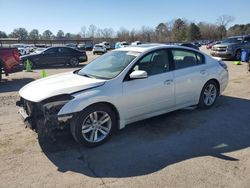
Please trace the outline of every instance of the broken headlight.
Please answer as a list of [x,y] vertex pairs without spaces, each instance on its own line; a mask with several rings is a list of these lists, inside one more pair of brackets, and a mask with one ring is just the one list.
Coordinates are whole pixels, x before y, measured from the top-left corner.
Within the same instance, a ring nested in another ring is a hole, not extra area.
[[73,96],[66,94],[62,95],[60,95],[52,97],[47,99],[42,102],[46,113],[48,113],[50,115],[57,115],[58,113],[65,104],[74,98]]

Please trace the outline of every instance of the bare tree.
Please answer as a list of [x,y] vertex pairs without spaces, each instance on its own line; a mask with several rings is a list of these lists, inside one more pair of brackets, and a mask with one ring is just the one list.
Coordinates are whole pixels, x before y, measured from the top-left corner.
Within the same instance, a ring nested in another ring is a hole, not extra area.
[[111,38],[114,34],[114,30],[111,28],[104,28],[101,33],[103,34],[101,35],[105,38]]
[[88,37],[95,37],[97,29],[97,27],[95,25],[91,24],[88,29],[88,35],[87,33]]
[[86,36],[86,26],[82,26],[84,27],[81,27],[81,32],[80,30],[81,37],[85,38]]
[[235,18],[233,16],[227,15],[223,15],[217,18],[217,23],[220,27],[221,26],[227,27],[229,23],[234,21]]
[[130,41],[130,37],[129,30],[128,30],[124,28],[120,28],[118,32],[117,30],[117,38],[121,41]]

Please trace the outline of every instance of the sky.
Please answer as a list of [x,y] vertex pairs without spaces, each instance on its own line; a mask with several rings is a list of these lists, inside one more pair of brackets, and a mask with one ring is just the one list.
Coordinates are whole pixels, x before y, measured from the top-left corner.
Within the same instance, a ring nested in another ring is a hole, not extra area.
[[15,28],[24,27],[29,31],[35,28],[42,32],[47,29],[51,30],[55,35],[60,28],[65,32],[78,33],[84,25],[88,28],[89,25],[93,24],[100,28],[112,28],[116,31],[122,27],[129,30],[134,29],[139,29],[143,26],[155,27],[162,22],[168,22],[174,19],[181,18],[197,23],[201,21],[211,23],[216,23],[217,18],[222,15],[229,15],[235,18],[233,22],[229,25],[250,23],[250,0],[0,0],[0,31],[5,31],[8,35]]

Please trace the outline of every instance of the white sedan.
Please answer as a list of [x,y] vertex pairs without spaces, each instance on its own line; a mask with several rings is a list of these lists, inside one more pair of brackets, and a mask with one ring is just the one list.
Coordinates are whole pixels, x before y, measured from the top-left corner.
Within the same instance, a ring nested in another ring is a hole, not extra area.
[[95,54],[99,54],[99,53],[103,54],[107,52],[106,46],[103,44],[96,44],[95,46],[94,44],[93,51],[94,56]]
[[99,57],[78,71],[60,74],[49,77],[32,82],[22,88],[20,91],[21,100],[16,103],[20,108],[20,113],[26,123],[33,129],[38,129],[37,126],[50,129],[65,128],[69,125],[72,134],[76,141],[86,146],[93,147],[101,144],[109,139],[115,130],[124,128],[127,124],[190,106],[197,105],[201,108],[209,108],[214,105],[218,96],[223,92],[228,83],[228,75],[227,66],[220,60],[211,57],[196,50],[184,47],[155,44],[117,49]]

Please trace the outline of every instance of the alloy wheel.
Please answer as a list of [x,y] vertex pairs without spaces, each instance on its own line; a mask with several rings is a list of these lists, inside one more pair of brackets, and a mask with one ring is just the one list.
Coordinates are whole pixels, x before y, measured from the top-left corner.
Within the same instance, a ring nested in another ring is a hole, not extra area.
[[111,129],[112,123],[110,115],[106,112],[102,111],[95,111],[91,113],[84,119],[82,126],[82,135],[86,141],[93,143],[96,143],[101,141],[107,137]]
[[208,84],[205,89],[204,92],[204,96],[203,98],[204,102],[207,106],[211,106],[215,101],[217,96],[217,89],[215,85],[213,84]]
[[70,61],[70,65],[75,66],[76,66],[80,63],[79,62],[77,58],[71,58]]

